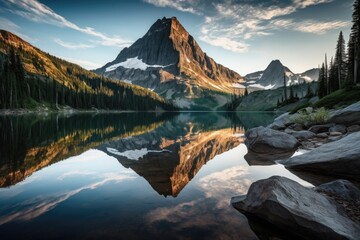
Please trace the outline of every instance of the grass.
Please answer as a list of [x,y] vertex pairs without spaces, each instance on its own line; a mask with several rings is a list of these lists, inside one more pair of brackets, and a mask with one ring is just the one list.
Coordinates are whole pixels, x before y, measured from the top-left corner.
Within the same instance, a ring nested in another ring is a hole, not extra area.
[[323,108],[316,109],[315,111],[311,111],[309,112],[304,110],[300,110],[298,115],[294,116],[293,121],[296,123],[303,124],[307,123],[316,124],[321,124],[326,122],[329,118],[329,111],[322,107]]
[[358,87],[348,90],[342,89],[332,93],[324,97],[317,102],[313,104],[313,107],[321,108],[322,107],[329,109],[332,108],[340,108],[340,107],[349,105],[358,101],[360,101],[360,87]]

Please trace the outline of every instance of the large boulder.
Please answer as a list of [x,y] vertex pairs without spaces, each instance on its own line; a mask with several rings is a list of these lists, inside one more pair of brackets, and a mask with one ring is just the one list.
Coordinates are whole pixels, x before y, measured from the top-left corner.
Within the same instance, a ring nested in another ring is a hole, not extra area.
[[360,139],[360,132],[356,132],[345,137],[337,141],[325,144],[302,155],[296,156],[280,162],[287,168],[291,170],[304,171],[333,176],[339,178],[353,180],[360,183],[360,149],[359,145]]
[[259,153],[275,154],[293,151],[295,149],[300,145],[297,139],[290,135],[273,129],[260,126],[256,128],[251,129],[245,133],[246,139],[245,144],[247,145],[248,149],[254,152]]
[[336,111],[332,113],[328,121],[328,122],[342,124],[348,126],[356,124],[360,124],[360,101],[358,102],[353,104],[343,109],[339,110]]
[[303,186],[296,182],[286,178],[277,176],[273,177],[253,183],[250,187],[247,196],[236,197],[232,199],[232,205],[238,210],[248,216],[257,218],[294,235],[300,239],[327,239],[331,240],[346,239],[356,240],[360,235],[360,227],[354,221],[350,220],[344,211],[333,201],[327,197],[309,188]]

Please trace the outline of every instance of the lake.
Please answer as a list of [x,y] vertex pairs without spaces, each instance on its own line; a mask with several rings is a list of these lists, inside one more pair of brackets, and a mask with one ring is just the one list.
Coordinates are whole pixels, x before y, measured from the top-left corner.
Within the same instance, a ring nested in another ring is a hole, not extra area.
[[230,201],[232,197],[245,194],[252,182],[275,175],[285,176],[306,185],[311,185],[288,171],[281,165],[260,165],[244,158],[247,152],[243,136],[246,130],[253,127],[271,123],[276,115],[272,113],[259,112],[213,113],[133,113],[99,114],[94,113],[65,115],[48,114],[38,115],[6,116],[0,117],[0,239],[258,239],[255,229],[248,221],[246,217],[232,207]]

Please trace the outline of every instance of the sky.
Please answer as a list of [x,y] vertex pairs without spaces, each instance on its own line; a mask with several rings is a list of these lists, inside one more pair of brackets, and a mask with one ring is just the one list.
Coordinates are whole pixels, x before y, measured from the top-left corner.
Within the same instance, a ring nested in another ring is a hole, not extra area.
[[219,63],[243,75],[265,69],[272,60],[278,59],[295,73],[300,73],[317,66],[322,63],[325,53],[330,57],[334,55],[336,43],[340,31],[343,31],[346,42],[350,33],[353,0],[60,0],[0,0],[0,28],[10,31],[44,51],[56,56],[78,64],[87,69],[94,69],[114,60],[122,49],[130,45],[145,34],[153,23],[159,18],[176,16],[179,21],[196,40],[202,49]]

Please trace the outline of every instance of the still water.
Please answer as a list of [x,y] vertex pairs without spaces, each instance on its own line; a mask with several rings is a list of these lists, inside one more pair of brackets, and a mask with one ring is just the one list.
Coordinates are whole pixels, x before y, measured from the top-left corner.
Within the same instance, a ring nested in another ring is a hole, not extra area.
[[305,185],[309,185],[280,165],[254,165],[243,158],[247,152],[243,136],[247,128],[269,124],[276,117],[270,113],[239,113],[234,114],[198,113],[165,114],[147,113],[51,115],[0,116],[0,239],[259,239],[246,218],[229,204],[231,197],[245,194],[252,182],[275,175],[286,176]]

